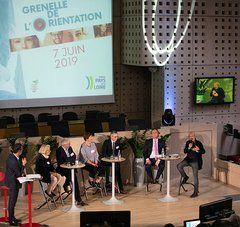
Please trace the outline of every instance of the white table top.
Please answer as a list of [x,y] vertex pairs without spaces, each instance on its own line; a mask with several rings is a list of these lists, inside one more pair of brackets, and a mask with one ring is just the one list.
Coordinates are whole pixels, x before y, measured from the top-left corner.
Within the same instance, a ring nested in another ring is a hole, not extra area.
[[117,157],[113,158],[107,157],[105,157],[101,159],[102,161],[107,162],[113,163],[122,162],[126,160],[126,159],[122,157],[120,158]]
[[177,155],[173,155],[169,154],[171,155],[166,155],[163,157],[159,157],[159,159],[168,161],[181,159],[182,158],[179,154],[177,157]]
[[76,164],[73,165],[61,164],[60,167],[68,169],[77,169],[85,167],[85,164],[80,163],[76,165]]

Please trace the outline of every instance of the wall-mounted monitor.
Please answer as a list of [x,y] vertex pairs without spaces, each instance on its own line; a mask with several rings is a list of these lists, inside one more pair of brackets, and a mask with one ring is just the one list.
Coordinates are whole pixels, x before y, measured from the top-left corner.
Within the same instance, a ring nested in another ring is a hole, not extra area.
[[234,101],[234,87],[235,77],[229,77],[225,76],[227,77],[203,77],[195,78],[194,89],[194,103],[197,105],[209,105],[222,104],[226,104],[233,103]]

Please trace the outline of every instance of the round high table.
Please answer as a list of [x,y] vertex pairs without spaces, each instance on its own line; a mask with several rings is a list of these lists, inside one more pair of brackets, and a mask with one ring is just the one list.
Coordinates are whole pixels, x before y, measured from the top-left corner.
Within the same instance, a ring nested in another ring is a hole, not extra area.
[[123,202],[122,200],[118,200],[115,196],[115,163],[119,163],[125,161],[125,158],[120,157],[122,158],[117,157],[113,158],[109,158],[105,157],[105,158],[100,159],[105,162],[112,163],[112,195],[111,199],[104,201],[103,202],[104,204],[109,205],[122,204]]
[[170,194],[170,162],[173,161],[177,160],[181,158],[179,154],[178,156],[174,155],[175,156],[167,155],[169,156],[160,157],[161,160],[163,160],[167,161],[167,193],[165,197],[158,199],[162,202],[174,202],[178,200],[178,198],[172,197]]
[[60,165],[60,167],[68,169],[71,169],[71,173],[72,189],[72,203],[70,207],[64,210],[64,211],[69,212],[81,212],[85,210],[84,208],[78,208],[75,204],[75,172],[74,174],[75,169],[79,169],[84,167],[85,165],[86,164],[78,163],[80,164],[70,165],[64,164]]

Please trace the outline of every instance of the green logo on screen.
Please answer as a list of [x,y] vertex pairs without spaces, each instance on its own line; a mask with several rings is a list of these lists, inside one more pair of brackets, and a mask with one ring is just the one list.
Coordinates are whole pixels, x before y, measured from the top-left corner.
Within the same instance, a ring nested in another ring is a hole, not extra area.
[[93,90],[94,88],[94,78],[91,76],[86,76],[88,84],[87,85],[86,89],[89,90]]
[[106,89],[106,83],[105,76],[95,76],[97,77],[91,76],[86,76],[87,82],[87,84],[86,89],[89,90],[102,90]]

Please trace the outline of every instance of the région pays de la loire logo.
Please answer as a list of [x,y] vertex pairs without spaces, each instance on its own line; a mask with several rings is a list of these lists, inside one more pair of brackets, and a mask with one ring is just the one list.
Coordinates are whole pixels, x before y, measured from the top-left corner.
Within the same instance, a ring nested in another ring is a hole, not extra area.
[[102,90],[106,88],[106,81],[105,76],[96,76],[98,77],[90,76],[86,76],[87,82],[87,84],[86,89],[89,90]]

